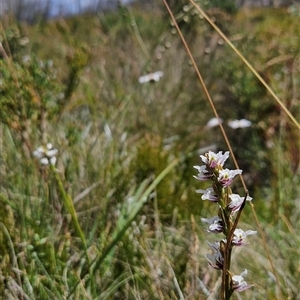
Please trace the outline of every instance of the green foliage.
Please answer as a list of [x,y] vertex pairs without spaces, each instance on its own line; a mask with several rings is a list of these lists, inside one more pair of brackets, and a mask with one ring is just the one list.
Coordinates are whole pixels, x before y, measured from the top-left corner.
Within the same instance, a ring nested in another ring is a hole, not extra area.
[[[2,195],[0,195],[0,249],[1,265],[2,273],[7,274],[9,271],[9,267],[12,262],[14,258],[12,258],[11,253],[11,248],[10,241],[17,242],[17,235],[18,231],[15,225],[15,219],[14,215],[13,210],[9,204],[5,202]],[[1,284],[0,287],[1,289]]]
[[40,135],[41,140],[45,142],[45,127],[47,122],[52,120],[61,114],[63,110],[70,100],[78,84],[79,73],[88,64],[89,56],[87,48],[81,45],[75,45],[70,52],[66,59],[68,67],[68,74],[65,83],[57,76],[60,70],[55,67],[52,59],[42,60],[35,54],[30,52],[29,40],[27,36],[22,36],[21,31],[17,26],[11,25],[4,33],[2,37],[5,47],[3,50],[5,54],[3,59],[0,60],[1,74],[1,95],[0,102],[1,110],[0,115],[2,122],[18,133],[29,148],[28,134],[32,130],[38,130]]
[[[35,299],[89,299],[178,299],[181,292],[188,299],[207,299],[207,291],[199,286],[199,279],[209,291],[214,291],[217,275],[208,269],[206,259],[206,231],[199,218],[209,214],[210,208],[194,190],[207,187],[205,182],[195,182],[193,165],[199,165],[199,148],[211,147],[220,151],[226,148],[218,128],[209,129],[204,126],[213,116],[189,63],[185,52],[164,11],[156,10],[152,12],[124,7],[115,12],[56,20],[33,26],[18,23],[11,19],[3,19],[2,52],[0,63],[1,176],[0,195],[0,291],[7,297]],[[295,233],[299,225],[299,132],[280,110],[257,80],[190,6],[184,1],[177,2],[176,17],[188,40],[211,93],[245,177],[262,228],[267,237],[272,260],[279,271],[279,283],[274,283],[266,252],[259,236],[252,241],[253,251],[243,252],[241,260],[233,261],[233,270],[239,272],[241,266],[250,269],[247,281],[256,284],[255,291],[247,291],[246,298],[261,299],[278,299],[278,286],[286,298],[294,299],[298,291],[299,267],[294,263],[299,254],[299,239]],[[295,116],[299,111],[299,74],[297,70],[299,43],[296,33],[298,18],[279,10],[253,10],[230,15],[232,1],[222,1],[224,11],[209,9],[210,14],[280,96]],[[32,150],[49,141],[59,150],[56,167],[51,170],[32,157]],[[161,69],[165,74],[159,82],[140,85],[138,76]],[[252,128],[235,130],[228,127],[227,121],[242,118],[252,120]],[[253,227],[253,214],[247,206],[243,218],[245,226]],[[210,5],[219,6],[220,1],[213,1]],[[18,290],[8,283],[13,282]]]
[[210,7],[216,7],[222,10],[223,10],[228,13],[236,13],[237,11],[236,1],[232,0],[224,0],[226,1],[218,0],[211,0],[213,1],[208,1],[207,5]]
[[43,118],[47,118],[51,119],[58,112],[57,101],[59,91],[55,76],[55,72],[50,61],[43,62],[34,57],[24,57],[24,62],[19,63],[13,60],[13,65],[7,65],[3,60],[1,61],[2,79],[2,92],[0,105],[3,109],[1,111],[1,118],[4,123],[19,131],[26,122],[32,122],[39,124]]

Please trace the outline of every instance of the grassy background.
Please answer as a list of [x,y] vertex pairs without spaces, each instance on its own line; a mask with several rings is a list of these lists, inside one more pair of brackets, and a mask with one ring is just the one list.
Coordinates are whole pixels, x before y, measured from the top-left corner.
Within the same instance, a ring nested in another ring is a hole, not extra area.
[[[209,268],[205,256],[209,249],[206,240],[213,241],[214,237],[208,235],[199,218],[215,215],[214,206],[201,200],[194,190],[208,186],[195,180],[193,165],[200,163],[199,154],[208,149],[218,151],[227,149],[219,129],[205,127],[208,120],[214,117],[183,46],[162,5],[156,5],[151,12],[135,7],[121,8],[115,12],[92,14],[48,21],[30,25],[16,21],[10,16],[2,16],[1,33],[2,42],[0,111],[1,141],[0,227],[0,291],[5,299],[122,299],[181,299],[209,299],[213,299],[220,283],[219,272]],[[299,299],[300,255],[299,219],[300,215],[299,131],[236,55],[201,17],[192,8],[179,5],[173,10],[208,87],[226,130],[250,192],[259,223],[267,242],[267,252],[261,234],[251,238],[249,246],[237,252],[232,264],[233,273],[239,274],[246,268],[249,272],[246,280],[256,286],[240,295],[234,295],[232,299]],[[247,9],[234,13],[218,9],[208,9],[209,14],[253,65],[282,100],[294,116],[299,119],[299,15],[287,9]],[[32,155],[34,148],[49,141],[59,150],[56,168],[59,179],[48,167],[41,167]],[[249,205],[242,215],[240,228],[259,230]],[[158,83],[138,84],[139,76],[157,70],[165,72]],[[227,124],[227,120],[247,118],[254,124],[250,128],[233,130]],[[58,184],[70,195],[77,214],[78,224],[72,217],[71,211]],[[241,184],[236,180],[233,189],[243,194]],[[75,225],[80,226],[84,235],[81,239]],[[271,263],[276,270],[278,282],[272,273]]]

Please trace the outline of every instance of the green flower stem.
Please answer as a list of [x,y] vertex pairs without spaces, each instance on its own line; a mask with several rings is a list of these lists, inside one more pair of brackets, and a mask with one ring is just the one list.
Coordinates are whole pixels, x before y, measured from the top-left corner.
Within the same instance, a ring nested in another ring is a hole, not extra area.
[[232,223],[230,219],[230,215],[223,214],[226,216],[226,223],[229,227],[228,228],[228,233],[226,237],[227,243],[223,245],[224,255],[224,263],[222,273],[221,299],[228,300],[230,299],[233,293],[232,285],[232,281],[230,272],[231,256],[232,250],[232,246],[231,244],[234,233],[235,230],[239,221],[242,211],[245,206],[246,200],[248,196],[248,191],[247,191],[243,202],[240,208],[233,224]]
[[226,222],[227,230],[226,243],[222,242],[221,241],[220,249],[222,249],[224,261],[223,265],[222,276],[222,278],[221,299],[228,300],[230,299],[232,293],[231,288],[230,272],[231,254],[231,249],[232,251],[231,244],[232,235],[230,239],[230,236],[232,231],[231,224],[231,223],[228,216],[226,216]]
[[87,245],[85,237],[80,225],[78,221],[76,210],[75,210],[73,202],[69,194],[66,193],[59,175],[55,168],[55,166],[51,164],[51,170],[53,173],[57,182],[60,193],[62,197],[63,203],[66,209],[71,216],[72,222],[74,226],[76,231],[80,238],[84,247],[86,256],[88,261],[89,261],[89,259],[87,253]]

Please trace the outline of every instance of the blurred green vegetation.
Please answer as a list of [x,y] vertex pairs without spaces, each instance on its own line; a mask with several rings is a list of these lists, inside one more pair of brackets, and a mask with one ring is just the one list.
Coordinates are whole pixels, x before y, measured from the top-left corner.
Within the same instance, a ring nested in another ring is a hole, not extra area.
[[[31,26],[17,21],[10,16],[3,16],[1,21],[0,98],[1,143],[0,212],[0,291],[5,299],[68,299],[111,299],[180,299],[175,279],[186,299],[207,299],[207,291],[198,284],[200,279],[211,292],[218,279],[218,273],[208,268],[205,255],[208,250],[206,231],[199,218],[213,215],[214,207],[203,201],[194,190],[208,186],[195,180],[193,166],[200,163],[199,155],[206,149],[226,151],[226,145],[218,128],[207,128],[206,123],[214,117],[180,40],[163,7],[159,6],[151,12],[132,7],[120,7],[116,12],[92,14],[48,21]],[[193,8],[182,1],[176,7],[175,14],[209,89],[245,178],[262,228],[267,238],[269,251],[279,277],[279,284],[274,281],[269,260],[260,235],[251,239],[251,244],[233,263],[233,269],[238,275],[245,267],[250,271],[247,281],[255,283],[255,289],[245,292],[248,299],[278,299],[279,287],[285,299],[298,299],[300,269],[299,260],[300,239],[298,235],[300,214],[299,131],[241,61]],[[299,17],[284,9],[255,9],[236,12],[231,1],[224,1],[224,6],[217,10],[206,7],[210,15],[259,72],[295,116],[299,118]],[[56,178],[47,166],[41,166],[33,156],[33,150],[50,141],[59,151],[56,167],[65,191],[71,196],[87,245],[86,253],[71,220],[70,211],[64,206]],[[158,70],[164,71],[164,75],[159,82],[139,84],[139,76]],[[227,120],[250,119],[252,127],[235,129],[229,128]],[[242,220],[244,226],[257,230],[250,207],[246,207]],[[132,223],[123,222],[142,202],[146,200]],[[166,174],[162,173],[176,159],[180,159]],[[147,192],[146,185],[155,182],[155,189]],[[242,193],[241,185],[237,180],[233,188]],[[159,184],[153,180],[164,174]],[[89,264],[98,261],[96,270]]]

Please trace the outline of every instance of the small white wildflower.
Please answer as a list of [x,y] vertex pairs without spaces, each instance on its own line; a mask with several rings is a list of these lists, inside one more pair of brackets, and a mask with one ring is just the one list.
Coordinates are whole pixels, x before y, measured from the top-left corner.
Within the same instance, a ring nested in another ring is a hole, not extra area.
[[213,118],[209,120],[206,125],[207,128],[212,128],[218,126],[221,122],[222,124],[223,120],[219,118],[220,119],[216,118]]
[[39,162],[43,165],[47,165],[50,163],[51,165],[55,165],[56,163],[56,156],[58,152],[58,150],[54,148],[53,147],[51,143],[47,143],[46,146],[40,146],[35,150],[33,151],[33,155],[41,161]]
[[196,193],[201,193],[203,194],[201,198],[203,200],[208,200],[212,202],[218,202],[218,197],[215,193],[213,189],[214,188],[208,188],[205,190],[200,189],[196,190]]
[[199,171],[197,172],[199,172],[197,176],[194,175],[193,177],[198,180],[202,181],[209,180],[212,175],[206,168],[206,165],[201,165],[203,166],[195,166],[193,167]]
[[144,75],[139,77],[139,83],[156,82],[158,82],[164,74],[162,71],[158,71],[156,72]]
[[214,253],[211,255],[212,254],[207,254],[206,256],[209,261],[208,261],[210,266],[215,269],[220,270],[222,270],[223,269],[224,259],[220,250],[220,242],[216,242],[213,244],[208,242],[209,246],[213,249]]
[[250,288],[254,286],[252,285],[248,285],[246,281],[244,280],[243,276],[247,274],[247,270],[245,269],[246,270],[239,275],[234,275],[232,276],[233,288],[236,292],[240,292]]
[[245,128],[250,127],[252,124],[252,122],[246,119],[242,119],[240,120],[236,120],[228,121],[229,128],[230,127],[234,129],[243,128]]
[[44,147],[40,146],[35,150],[34,149],[33,154],[36,158],[41,159],[44,155],[45,152]]
[[239,174],[242,174],[242,170],[238,169],[234,170],[224,169],[222,170],[220,170],[219,173],[218,180],[220,184],[222,184],[223,187],[229,186],[232,182],[234,177]]
[[221,150],[217,153],[212,152],[214,151],[210,151],[204,155],[200,155],[200,156],[202,160],[205,164],[209,165],[210,168],[214,168],[218,166],[223,166],[226,160],[228,159],[229,155],[229,151],[226,151],[223,155]]
[[224,227],[222,221],[218,216],[215,216],[211,218],[201,218],[201,221],[209,224],[208,232],[217,233],[223,232]]
[[[237,194],[230,194],[229,197],[231,200],[231,201],[228,206],[230,209],[232,213],[232,214],[240,210],[240,208],[244,200],[244,197],[242,197]],[[246,201],[250,201],[253,199],[249,196],[247,196]]]
[[246,242],[246,238],[248,235],[252,235],[257,233],[257,231],[249,230],[246,231],[246,232],[241,229],[235,229],[234,234],[232,241],[232,244],[236,246],[243,246],[248,244],[250,243]]

